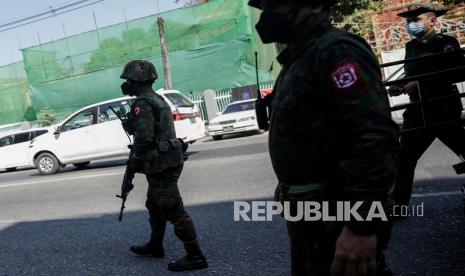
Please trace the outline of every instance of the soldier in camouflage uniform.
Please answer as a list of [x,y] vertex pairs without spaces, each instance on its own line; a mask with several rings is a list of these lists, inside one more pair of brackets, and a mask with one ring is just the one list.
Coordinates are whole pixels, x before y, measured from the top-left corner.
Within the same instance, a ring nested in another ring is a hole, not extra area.
[[171,109],[161,96],[155,93],[152,88],[153,82],[158,78],[154,65],[147,61],[137,60],[127,63],[120,77],[126,80],[121,87],[124,94],[138,97],[131,107],[127,121],[123,122],[124,129],[134,137],[133,147],[135,158],[134,162],[141,163],[148,182],[148,188],[146,206],[150,215],[150,223],[152,230],[151,238],[148,243],[140,246],[132,246],[129,250],[138,255],[160,258],[164,257],[163,241],[167,220],[173,224],[176,236],[182,241],[187,252],[186,256],[180,260],[169,264],[168,268],[173,271],[179,271],[204,268],[208,267],[206,259],[200,250],[194,225],[191,218],[185,210],[181,196],[178,189],[177,183],[183,168],[183,149],[182,144],[176,137]]
[[[263,10],[256,28],[264,43],[283,43],[287,47],[278,55],[278,60],[283,66],[274,88],[273,112],[270,119],[269,148],[273,167],[279,182],[275,195],[276,200],[291,202],[291,212],[296,212],[296,201],[328,201],[330,214],[335,214],[336,201],[365,202],[357,211],[360,216],[365,219],[373,202],[380,202],[388,218],[393,204],[392,191],[396,173],[396,155],[399,148],[398,137],[400,131],[391,118],[386,91],[382,83],[379,65],[369,45],[358,36],[333,28],[329,20],[329,12],[332,2],[327,0],[250,0],[249,5]],[[383,252],[390,238],[391,222],[379,220],[369,221],[307,221],[287,222],[291,248],[291,265],[292,275],[383,275],[391,275],[384,262]]]

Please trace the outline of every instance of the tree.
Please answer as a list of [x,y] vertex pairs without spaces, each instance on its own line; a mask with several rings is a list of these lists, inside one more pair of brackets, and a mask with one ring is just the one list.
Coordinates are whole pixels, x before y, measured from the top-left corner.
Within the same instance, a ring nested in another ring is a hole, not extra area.
[[40,112],[39,115],[39,119],[41,126],[45,127],[47,126],[51,126],[55,121],[55,119],[53,115],[53,110],[48,107],[44,107]]
[[333,7],[331,16],[333,21],[341,28],[358,34],[365,37],[371,32],[373,32],[373,27],[370,19],[371,15],[381,10],[384,6],[385,0],[377,0],[373,1],[365,0],[359,0],[355,1],[347,0],[343,0],[341,1],[337,1],[337,4]]
[[[339,27],[358,34],[366,38],[372,31],[373,33],[372,17],[382,10],[387,0],[376,0],[372,1],[366,0],[359,0],[355,1],[349,0],[339,0],[332,10],[332,18],[334,22],[338,24]],[[424,1],[425,4],[429,2],[447,5],[451,5],[465,3],[465,0],[444,0],[440,1]]]

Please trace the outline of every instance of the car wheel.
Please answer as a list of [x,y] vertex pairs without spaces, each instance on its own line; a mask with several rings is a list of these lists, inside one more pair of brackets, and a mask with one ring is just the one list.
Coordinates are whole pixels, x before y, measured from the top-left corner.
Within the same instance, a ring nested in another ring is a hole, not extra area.
[[13,168],[7,168],[6,170],[7,172],[11,172],[16,171],[17,168],[15,167],[11,167]]
[[40,174],[45,175],[49,175],[54,174],[58,172],[60,168],[60,165],[57,159],[53,154],[49,153],[43,153],[38,156],[38,157],[36,161],[36,166],[40,173]]
[[221,140],[223,137],[223,135],[216,135],[212,136],[213,140]]
[[77,163],[73,164],[74,166],[81,169],[82,168],[83,168],[87,167],[90,163],[90,161],[85,162]]

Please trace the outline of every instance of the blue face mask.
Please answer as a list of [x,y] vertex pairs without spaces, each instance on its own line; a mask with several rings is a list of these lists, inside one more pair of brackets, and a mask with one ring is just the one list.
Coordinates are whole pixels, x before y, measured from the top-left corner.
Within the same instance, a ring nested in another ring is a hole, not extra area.
[[422,36],[423,35],[425,31],[425,27],[423,22],[421,21],[417,22],[410,22],[407,26],[407,30],[410,35],[418,38]]

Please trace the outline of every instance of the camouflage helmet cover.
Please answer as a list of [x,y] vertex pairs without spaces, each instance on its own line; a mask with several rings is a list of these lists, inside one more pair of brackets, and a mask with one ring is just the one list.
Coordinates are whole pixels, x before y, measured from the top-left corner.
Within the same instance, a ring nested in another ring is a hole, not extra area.
[[[277,2],[275,3],[281,2],[285,3],[286,2],[292,2],[297,3],[303,5],[307,5],[324,4],[329,7],[330,6],[333,4],[334,4],[335,0],[268,0],[268,2]],[[249,0],[248,5],[255,8],[260,9],[262,9],[261,4],[263,0]]]
[[120,78],[140,82],[153,81],[158,78],[157,72],[154,65],[150,61],[144,60],[135,60],[126,64],[120,77]]

